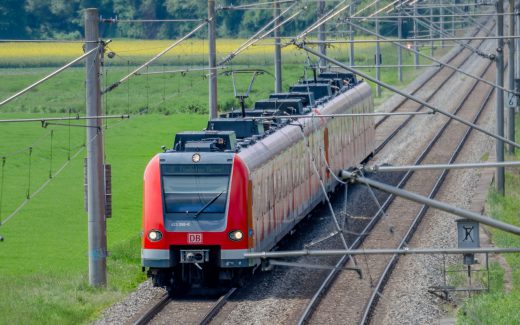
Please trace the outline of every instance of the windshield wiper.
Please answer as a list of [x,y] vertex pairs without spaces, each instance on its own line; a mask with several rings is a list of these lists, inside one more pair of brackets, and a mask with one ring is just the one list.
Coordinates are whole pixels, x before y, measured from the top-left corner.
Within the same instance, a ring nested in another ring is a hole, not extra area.
[[218,199],[226,190],[224,190],[218,194],[213,198],[206,204],[195,214],[192,216],[195,218],[197,218],[201,213]]

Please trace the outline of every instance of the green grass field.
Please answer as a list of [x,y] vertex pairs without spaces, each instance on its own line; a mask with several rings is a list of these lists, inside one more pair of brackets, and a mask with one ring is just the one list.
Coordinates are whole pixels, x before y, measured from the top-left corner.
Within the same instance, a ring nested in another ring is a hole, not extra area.
[[[86,323],[98,316],[102,309],[121,298],[145,278],[140,269],[140,243],[142,174],[148,160],[159,151],[161,145],[171,146],[174,134],[182,130],[199,130],[205,127],[207,119],[207,80],[200,71],[184,75],[178,74],[139,76],[120,86],[103,99],[103,109],[108,114],[131,113],[131,120],[109,120],[105,143],[107,162],[112,164],[113,182],[113,217],[107,221],[109,250],[108,267],[109,276],[107,289],[93,289],[88,286],[87,271],[87,216],[83,209],[83,189],[84,127],[52,126],[45,129],[38,123],[12,124],[0,124],[0,157],[6,157],[4,168],[0,217],[4,220],[30,195],[31,199],[20,211],[0,227],[0,233],[6,240],[0,244],[0,290],[8,299],[0,299],[0,324],[24,323],[59,324]],[[77,67],[69,70],[18,99],[1,108],[0,119],[52,116],[68,116],[69,112],[84,115],[84,69]],[[54,68],[32,66],[28,68],[0,68],[0,98],[5,98],[52,71]],[[219,80],[219,106],[221,111],[239,105],[233,97],[231,78],[220,75]],[[265,74],[258,77],[248,102],[267,97],[272,90],[274,81],[271,75]],[[294,58],[284,65],[284,89],[304,74],[304,58],[297,64]],[[117,80],[136,65],[128,66],[107,62],[103,87]],[[382,69],[382,80],[402,87],[422,70],[405,69],[405,83],[397,83],[395,69]],[[260,61],[258,57],[244,58],[239,67],[261,68],[271,71],[271,56],[264,55]],[[373,55],[372,49],[356,52],[358,64],[369,64]],[[386,44],[383,48],[386,65],[395,59],[396,50]],[[241,75],[238,81],[239,91],[246,90],[250,75]],[[153,71],[176,69],[180,67],[171,64],[154,66]],[[49,174],[54,178],[36,197],[33,192],[49,179]],[[76,157],[55,177],[57,170],[77,153]],[[413,58],[405,53],[405,64],[410,64]],[[374,76],[374,69],[363,69]],[[380,101],[391,94],[386,91]],[[23,66],[25,61],[22,57],[19,63]]]
[[[139,250],[141,215],[142,172],[149,158],[158,152],[161,144],[171,144],[175,132],[186,129],[201,129],[205,124],[206,116],[182,114],[163,116],[154,114],[134,117],[106,130],[106,143],[107,161],[113,165],[113,217],[107,221],[110,257],[109,262],[109,286],[107,290],[93,290],[88,287],[86,278],[87,262],[87,219],[83,207],[83,153],[71,161],[70,165],[22,210],[0,228],[0,232],[6,239],[0,246],[0,290],[10,299],[0,299],[0,323],[81,323],[87,321],[101,308],[119,298],[121,294],[131,289],[144,278],[139,266]],[[5,211],[9,211],[23,198],[26,173],[20,165],[11,165],[9,157],[5,169],[6,175],[4,195]],[[2,134],[11,134],[11,146],[15,147],[16,138],[25,135],[39,136],[46,131],[37,124],[18,124],[9,130],[2,128]],[[33,183],[42,182],[49,169],[44,165],[39,168],[33,165]],[[81,131],[75,131],[72,138],[76,150],[82,145]],[[69,137],[64,129],[56,127],[57,131],[55,137],[62,136]],[[10,192],[15,183],[23,183],[17,192]],[[4,116],[12,118],[19,115]]]

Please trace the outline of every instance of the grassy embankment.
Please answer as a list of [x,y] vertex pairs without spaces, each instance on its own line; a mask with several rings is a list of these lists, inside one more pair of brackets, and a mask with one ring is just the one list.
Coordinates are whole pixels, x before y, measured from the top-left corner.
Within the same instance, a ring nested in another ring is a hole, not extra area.
[[[490,292],[467,299],[458,311],[457,324],[520,324],[520,254],[503,254],[511,270],[511,291],[505,292],[504,284],[505,270],[497,263],[493,263],[492,267]],[[520,171],[516,168],[506,170],[506,194],[503,198],[493,188],[488,197],[488,204],[487,209],[491,215],[504,222],[520,226]],[[492,241],[499,247],[520,247],[520,237],[492,228],[488,228],[492,236]],[[516,150],[516,155],[508,159],[520,161],[520,152]],[[518,132],[515,140],[520,140]],[[517,123],[520,123],[520,118],[517,118]]]
[[[81,150],[84,143],[84,128],[54,126],[44,129],[38,124],[0,124],[0,157],[6,156],[0,218],[5,219],[24,200],[28,191],[32,198],[22,210],[0,228],[0,234],[6,238],[0,245],[0,291],[5,299],[0,299],[0,324],[21,323],[53,323],[68,324],[85,323],[95,317],[103,308],[119,299],[144,279],[139,266],[142,172],[149,158],[159,151],[161,145],[171,145],[173,134],[181,130],[203,128],[207,119],[206,115],[187,113],[205,113],[207,109],[207,80],[202,78],[203,73],[196,72],[183,76],[177,74],[162,76],[139,76],[110,93],[104,102],[108,113],[133,113],[129,121],[109,121],[106,133],[106,160],[113,165],[113,218],[108,220],[108,241],[110,255],[108,261],[109,282],[107,290],[89,288],[87,274],[87,219],[83,207],[83,151],[35,197],[33,192],[67,161],[67,157]],[[78,67],[70,70],[2,108],[1,118],[56,116],[66,116],[69,110],[84,114],[84,69]],[[54,45],[32,45],[26,51],[8,55],[10,45],[2,44],[0,48],[0,66],[25,68],[4,68],[0,70],[0,98],[4,98],[53,70],[49,66],[59,65],[81,52],[79,44]],[[131,42],[135,47],[118,49],[116,40],[110,48],[125,57],[106,62],[109,84],[122,76],[130,69],[164,47],[166,42],[157,45],[153,42]],[[303,74],[302,64],[306,56],[288,50],[284,55],[284,87],[288,86]],[[154,70],[169,70],[178,68],[177,59],[183,59],[183,64],[200,60],[196,65],[203,62],[204,53],[198,45],[189,47],[190,53],[176,54],[160,63]],[[235,103],[230,78],[221,76],[219,80],[219,106],[227,109]],[[259,53],[248,53],[237,64],[253,67],[269,65],[271,61],[271,47]],[[269,76],[260,76],[253,88],[252,99],[265,98],[272,89],[273,79]],[[365,64],[372,61],[373,53],[371,47],[360,47],[356,54],[356,63]],[[386,44],[383,48],[386,64],[390,64],[397,51]],[[395,70],[383,69],[382,80],[396,84]],[[220,50],[221,54],[231,51],[241,41],[226,42],[231,49]],[[50,157],[50,132],[53,128],[52,163]],[[413,79],[414,71],[407,69],[407,81]],[[29,149],[32,145],[31,165],[29,177]],[[76,52],[70,54],[66,48],[74,45]],[[406,63],[411,63],[412,57],[405,54]],[[249,76],[242,76],[240,80],[246,83]],[[124,61],[121,65],[116,64],[117,60]],[[130,58],[130,66],[125,66]]]

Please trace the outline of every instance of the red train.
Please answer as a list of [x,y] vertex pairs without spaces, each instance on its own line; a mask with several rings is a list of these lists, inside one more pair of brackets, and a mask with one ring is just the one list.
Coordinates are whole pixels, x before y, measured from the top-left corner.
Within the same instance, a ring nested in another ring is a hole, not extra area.
[[[278,117],[284,115],[359,113],[374,112],[370,87],[349,73],[325,72],[311,80],[304,80],[286,93],[272,95],[269,99],[257,102],[254,108],[226,114],[220,118],[209,121],[206,131],[178,133],[175,137],[173,148],[152,158],[144,173],[142,264],[156,285],[172,289],[181,286],[209,286],[239,279],[258,265],[260,260],[244,258],[244,253],[269,250],[318,204],[325,199],[310,154],[328,192],[335,189],[337,182],[327,169],[327,164],[335,173],[344,167],[356,165],[370,155],[374,146],[374,117],[362,116],[334,118],[322,117],[290,119]],[[270,120],[254,118],[267,115],[279,116]]]

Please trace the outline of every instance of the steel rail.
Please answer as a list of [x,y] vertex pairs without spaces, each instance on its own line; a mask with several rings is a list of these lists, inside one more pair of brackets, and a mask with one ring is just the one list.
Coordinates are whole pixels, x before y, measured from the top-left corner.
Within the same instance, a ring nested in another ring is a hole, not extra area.
[[[514,91],[498,85],[494,83],[487,80],[481,79],[474,75],[463,70],[457,68],[433,57],[420,52],[412,48],[409,48],[401,43],[393,40],[393,44],[406,50],[407,51],[417,54],[427,59],[435,62],[455,70],[464,75],[473,79],[476,79],[488,84],[493,87],[498,88],[508,93],[512,93],[517,95]],[[388,39],[387,37],[383,36],[352,22],[347,22],[352,26],[369,34],[373,35],[382,39]],[[294,44],[302,49],[307,51],[312,50],[306,47],[304,43],[295,43]],[[311,53],[321,58],[321,56],[314,53],[314,51],[309,53]],[[389,84],[384,88],[388,88]],[[329,57],[329,61],[331,60]],[[366,78],[370,80],[372,79]]]
[[[299,319],[297,324],[304,324],[309,320],[322,297],[328,290],[343,267],[349,260],[348,256],[344,254],[336,264],[311,299]],[[351,245],[351,249],[357,249],[362,243],[365,238],[380,220],[384,215],[384,213],[393,202],[395,198],[395,195],[390,195],[381,206],[381,207],[373,216],[370,220]],[[409,170],[403,176],[397,185],[397,188],[403,188],[414,172]],[[419,156],[414,163],[416,165],[420,164],[426,157],[430,150],[427,147]],[[446,126],[437,132],[432,141],[437,141],[437,140],[447,126],[446,122]]]
[[[379,294],[383,289],[387,282],[399,258],[399,255],[394,254],[379,279],[377,284],[373,289],[372,294],[367,303],[360,324],[366,324],[368,321],[372,311],[375,307],[379,298]],[[399,245],[398,249],[403,249],[412,237],[427,211],[429,207],[427,205],[423,205],[421,209],[414,219],[406,234]],[[471,134],[472,128],[469,126],[461,140],[453,152],[448,162],[451,163],[457,158],[463,146]],[[438,178],[428,197],[432,198],[438,193],[448,173],[448,170],[444,170]],[[488,92],[485,98],[473,120],[476,123],[489,102],[493,92],[493,87]],[[444,132],[454,119],[450,119],[437,134],[429,145],[428,153],[429,153],[434,144],[438,142]],[[457,113],[461,110],[471,94],[477,86],[478,82],[475,82],[471,90],[467,92],[467,94],[455,113]],[[482,75],[484,75],[491,66],[490,63],[486,70]],[[409,171],[408,173],[413,173],[413,171]]]
[[[165,294],[155,303],[141,315],[138,319],[133,322],[134,325],[146,325],[166,307],[170,303],[175,302],[175,301],[170,294]],[[237,288],[231,288],[226,294],[222,295],[200,319],[196,323],[204,325],[209,324],[210,322],[218,313],[224,306],[231,297],[233,295],[236,293]]]
[[145,325],[149,323],[153,318],[169,304],[172,300],[169,294],[164,294],[158,302],[154,304],[134,322],[132,323],[135,325]]
[[[434,111],[451,118],[461,123],[471,127],[495,139],[511,145],[520,148],[520,144],[519,144],[504,137],[496,134],[455,115],[437,107],[417,97],[402,91],[395,87],[383,82],[377,80],[369,75],[364,73],[330,57],[322,54],[301,44],[295,44],[295,45],[308,52],[318,57],[322,58],[347,70],[366,79],[382,86],[394,92],[411,99],[414,101],[419,103]],[[502,87],[495,86],[486,81],[478,78],[483,82],[501,90],[505,89]]]
[[235,293],[237,289],[238,288],[231,288],[226,294],[220,297],[217,301],[201,320],[200,320],[199,324],[202,325],[206,325],[210,323],[213,318],[217,315],[227,302]]
[[[445,67],[441,67],[440,69],[436,70],[434,74],[429,78],[425,79],[418,87],[411,92],[412,95],[414,95],[420,91],[427,83],[431,81],[431,79],[445,69],[448,69]],[[448,63],[452,62],[460,55],[464,52],[465,48],[460,47],[459,51],[448,60]],[[400,104],[396,105],[392,112],[398,110],[400,106],[405,105],[403,104],[411,99],[405,97],[401,99]],[[375,153],[379,152],[391,139],[388,139],[375,149]],[[460,67],[466,63],[468,59],[472,56],[472,52],[457,66]],[[388,118],[385,117],[375,123],[376,128],[381,124]],[[450,79],[456,72],[452,69],[446,79],[446,80]],[[396,133],[392,137],[399,132],[402,127],[408,122],[403,123],[398,129],[394,131]],[[479,32],[479,30],[475,30],[474,35],[477,35]],[[483,41],[478,44],[478,48],[485,42]],[[433,97],[429,96],[426,100],[429,100]],[[434,91],[434,95],[437,93],[438,89]],[[421,109],[424,106],[420,106],[417,111]]]

